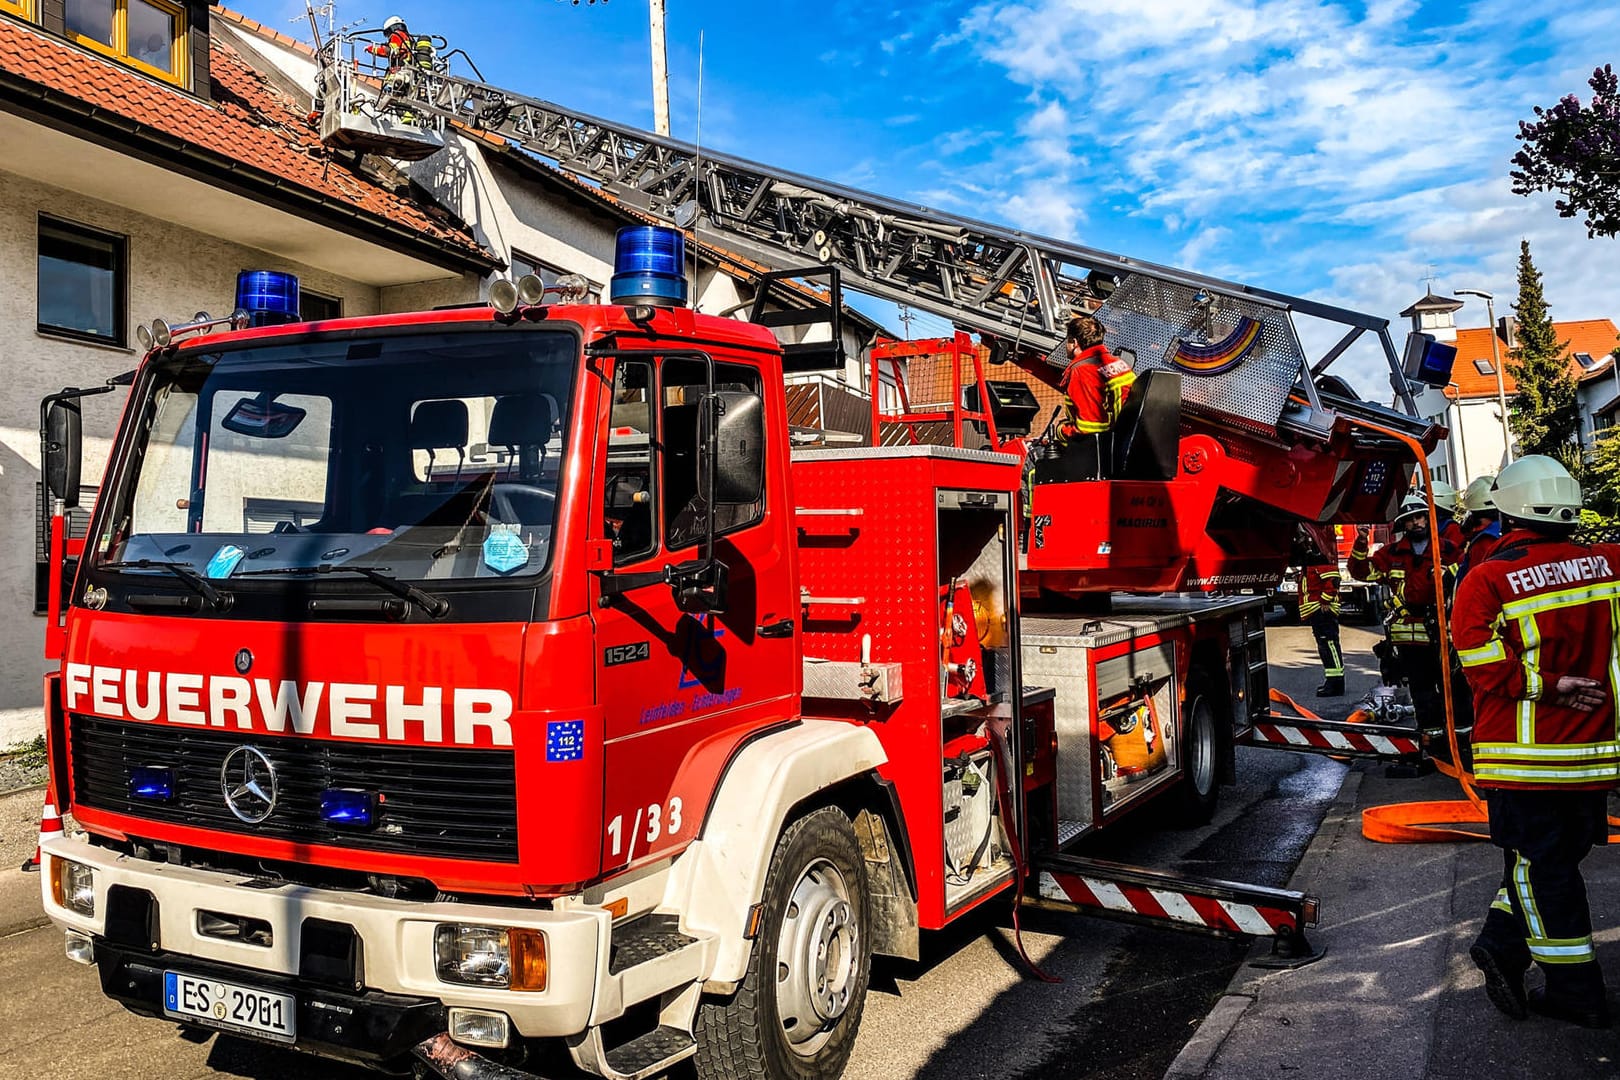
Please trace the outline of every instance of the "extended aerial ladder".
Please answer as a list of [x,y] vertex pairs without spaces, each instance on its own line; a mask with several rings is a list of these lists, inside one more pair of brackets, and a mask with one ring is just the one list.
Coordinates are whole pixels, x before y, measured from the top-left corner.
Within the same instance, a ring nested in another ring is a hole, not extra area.
[[[1131,356],[1141,379],[1139,425],[1123,435],[1122,476],[1111,481],[1036,485],[1019,581],[1026,597],[1104,595],[1113,591],[1213,591],[1275,584],[1289,560],[1293,523],[1386,520],[1406,492],[1414,455],[1429,453],[1444,432],[1420,416],[1386,318],[1082,246],[815,179],[618,124],[454,73],[444,64],[395,81],[343,57],[341,42],[330,42],[322,84],[364,103],[359,113],[384,118],[375,147],[356,123],[329,142],[345,149],[389,154],[399,135],[419,126],[425,154],[434,152],[448,123],[500,138],[553,163],[634,208],[773,268],[767,279],[828,277],[834,310],[841,285],[934,314],[977,336],[992,363],[1010,362],[1049,384],[1062,364],[1062,334],[1071,311],[1092,311],[1104,323],[1114,351]],[[1410,759],[1418,749],[1408,732],[1274,714],[1247,735],[1255,745],[1385,759]],[[1384,358],[1398,410],[1362,400],[1329,368],[1365,337]],[[999,445],[994,398],[975,356],[976,396],[955,390],[946,410],[957,433],[968,420]],[[1333,342],[1316,356],[1309,355],[1295,318],[1310,319],[1328,330],[1311,338]],[[884,423],[915,421],[916,415],[875,413],[872,439]]]

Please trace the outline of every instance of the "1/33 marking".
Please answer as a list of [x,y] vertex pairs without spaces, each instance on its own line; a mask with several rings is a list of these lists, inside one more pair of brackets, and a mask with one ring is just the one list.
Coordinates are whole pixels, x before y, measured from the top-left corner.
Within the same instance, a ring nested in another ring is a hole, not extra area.
[[[682,798],[672,796],[667,805],[655,803],[636,810],[628,836],[628,858],[633,859],[639,842],[649,845],[656,843],[661,836],[675,838],[684,826]],[[625,849],[624,814],[619,814],[610,820],[607,827],[611,856],[618,857]],[[643,837],[643,820],[646,825]]]

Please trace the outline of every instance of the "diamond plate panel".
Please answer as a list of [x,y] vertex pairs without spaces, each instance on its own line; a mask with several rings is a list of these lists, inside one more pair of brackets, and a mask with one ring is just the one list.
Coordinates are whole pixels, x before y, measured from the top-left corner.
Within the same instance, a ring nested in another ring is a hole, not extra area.
[[[1212,295],[1212,304],[1202,305],[1197,300],[1201,290],[1136,274],[1126,278],[1096,314],[1106,328],[1109,347],[1116,353],[1126,349],[1136,353],[1136,372],[1157,368],[1182,373],[1183,407],[1262,434],[1275,433],[1290,391],[1297,381],[1305,358],[1287,309],[1223,295]],[[1240,360],[1225,370],[1206,374],[1174,360],[1178,345],[1209,346],[1238,331],[1245,317],[1259,323],[1258,340]]]

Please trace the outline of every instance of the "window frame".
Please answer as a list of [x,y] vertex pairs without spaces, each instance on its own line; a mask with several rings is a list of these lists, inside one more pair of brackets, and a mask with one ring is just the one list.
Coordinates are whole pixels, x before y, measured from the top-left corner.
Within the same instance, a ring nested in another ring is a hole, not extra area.
[[[129,236],[43,212],[36,216],[35,286],[36,333],[44,336],[100,346],[127,349],[130,331],[129,306]],[[39,267],[43,229],[46,225],[95,240],[110,242],[114,249],[114,293],[113,336],[107,336],[45,322],[41,318],[41,296],[39,290]]]
[[[344,317],[344,299],[340,296],[336,296],[305,288],[300,286],[299,292],[300,320],[306,322],[319,321]],[[306,298],[311,298],[335,305],[336,311],[335,315],[322,316],[318,319],[310,316],[304,311]]]
[[1482,376],[1494,376],[1496,373],[1496,369],[1491,360],[1484,358],[1477,358],[1473,360],[1473,365],[1476,373]]
[[106,0],[112,5],[111,45],[78,33],[64,24],[63,33],[67,39],[100,55],[106,56],[154,78],[184,88],[189,86],[189,27],[185,5],[174,0],[140,0],[172,16],[175,21],[175,34],[171,42],[172,72],[158,68],[133,56],[128,49],[128,12],[130,0]]
[[11,14],[31,23],[35,18],[33,0],[0,0],[0,12]]

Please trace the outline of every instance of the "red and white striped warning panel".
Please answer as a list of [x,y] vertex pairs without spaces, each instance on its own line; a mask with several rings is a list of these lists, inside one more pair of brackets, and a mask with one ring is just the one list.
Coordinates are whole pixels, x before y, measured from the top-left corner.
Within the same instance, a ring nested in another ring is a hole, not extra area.
[[1292,933],[1298,928],[1299,916],[1294,911],[1162,888],[1148,888],[1077,875],[1058,874],[1042,871],[1039,880],[1040,896],[1045,900],[1067,903],[1150,919],[1165,920],[1190,927],[1258,936]]
[[1252,745],[1356,756],[1387,758],[1415,756],[1422,750],[1417,734],[1411,730],[1380,725],[1343,724],[1325,721],[1314,722],[1290,720],[1285,721],[1274,720],[1255,722],[1249,739]]
[[1304,928],[1316,925],[1319,901],[1298,891],[1212,879],[1186,877],[1151,869],[1066,854],[1051,854],[1037,859],[1031,893],[1023,901],[1033,906],[1171,926],[1223,936],[1236,935],[1266,936],[1303,941]]

